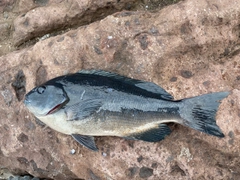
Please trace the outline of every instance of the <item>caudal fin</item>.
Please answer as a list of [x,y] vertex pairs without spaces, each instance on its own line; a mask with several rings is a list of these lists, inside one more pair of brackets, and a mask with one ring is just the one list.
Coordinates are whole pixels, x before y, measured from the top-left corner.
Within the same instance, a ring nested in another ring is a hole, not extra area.
[[207,94],[191,98],[189,98],[182,100],[183,103],[180,109],[180,113],[182,118],[184,119],[184,123],[183,124],[192,128],[208,134],[213,135],[219,137],[224,137],[224,135],[219,127],[217,126],[215,118],[217,110],[219,106],[221,100],[229,95],[229,92],[216,92],[218,93]]

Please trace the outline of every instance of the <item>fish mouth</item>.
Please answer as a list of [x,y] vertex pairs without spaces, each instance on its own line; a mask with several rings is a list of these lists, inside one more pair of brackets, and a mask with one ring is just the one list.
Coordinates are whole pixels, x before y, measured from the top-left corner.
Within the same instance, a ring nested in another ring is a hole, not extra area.
[[46,115],[47,115],[51,114],[59,110],[63,105],[64,104],[59,104],[57,105],[49,111]]
[[54,107],[49,111],[48,112],[46,115],[49,115],[54,113],[59,110],[69,102],[69,100],[68,95],[67,97],[64,93],[64,97],[66,98],[64,102],[63,100],[63,102],[59,104]]

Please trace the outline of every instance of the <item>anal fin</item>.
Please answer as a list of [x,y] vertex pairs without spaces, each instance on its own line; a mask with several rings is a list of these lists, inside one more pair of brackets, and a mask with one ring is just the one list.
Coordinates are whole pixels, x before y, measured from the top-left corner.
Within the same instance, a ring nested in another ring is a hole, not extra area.
[[163,140],[165,137],[166,136],[170,134],[171,132],[170,128],[165,124],[159,124],[159,126],[155,128],[151,129],[148,130],[140,133],[133,134],[124,138],[134,140],[140,140],[150,142],[157,142]]
[[93,151],[98,151],[98,147],[97,149],[94,139],[94,137],[90,136],[83,135],[77,134],[72,134],[72,137],[79,143],[84,146]]

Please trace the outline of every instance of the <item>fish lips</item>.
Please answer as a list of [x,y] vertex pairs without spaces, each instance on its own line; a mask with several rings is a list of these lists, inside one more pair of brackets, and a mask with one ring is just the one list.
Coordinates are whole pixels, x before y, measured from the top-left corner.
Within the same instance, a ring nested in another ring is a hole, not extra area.
[[[58,104],[50,109],[50,110],[46,112],[41,114],[39,113],[36,114],[36,113],[33,114],[40,116],[45,116],[51,114],[52,114],[60,109],[68,103],[70,99],[69,98],[65,92],[64,91],[63,97],[64,95],[63,101]],[[29,93],[25,95],[25,98],[23,102],[24,104],[30,111],[30,112],[34,113],[32,112],[36,110],[35,109],[32,105],[32,101],[30,100],[28,94],[29,96]]]
[[67,102],[66,101],[64,102],[59,104],[52,108],[46,115],[52,114],[62,108]]
[[46,115],[52,114],[60,109],[66,105],[69,101],[70,100],[68,96],[67,97],[67,93],[63,90],[64,94],[63,92],[63,97],[64,97],[63,101],[55,106],[49,111],[48,112]]
[[31,105],[31,101],[28,97],[28,93],[26,96],[25,94],[25,98],[23,102],[26,107],[29,107]]

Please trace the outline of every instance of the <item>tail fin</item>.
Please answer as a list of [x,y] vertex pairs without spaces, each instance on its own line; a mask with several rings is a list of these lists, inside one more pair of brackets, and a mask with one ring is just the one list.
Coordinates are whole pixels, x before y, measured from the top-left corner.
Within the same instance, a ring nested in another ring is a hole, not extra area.
[[182,100],[183,103],[181,109],[180,107],[180,112],[181,116],[184,120],[183,124],[192,128],[208,134],[213,135],[219,137],[224,137],[224,135],[216,123],[215,116],[221,100],[229,95],[229,92],[216,92],[218,93],[207,94],[191,98],[189,98]]

